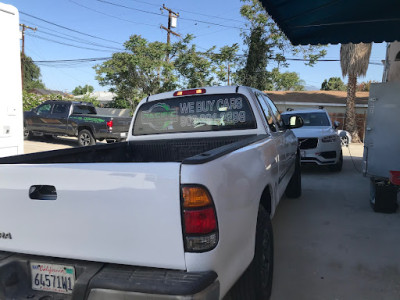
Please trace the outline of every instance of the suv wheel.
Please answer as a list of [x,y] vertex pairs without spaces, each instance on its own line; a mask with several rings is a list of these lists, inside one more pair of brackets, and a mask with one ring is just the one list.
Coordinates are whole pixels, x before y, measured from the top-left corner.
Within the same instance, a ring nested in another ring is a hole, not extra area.
[[79,146],[86,146],[95,145],[96,143],[96,142],[92,134],[89,130],[85,129],[82,130],[78,132],[78,142]]
[[343,162],[343,156],[342,151],[340,152],[339,161],[335,164],[330,166],[330,170],[334,172],[340,172],[342,170]]

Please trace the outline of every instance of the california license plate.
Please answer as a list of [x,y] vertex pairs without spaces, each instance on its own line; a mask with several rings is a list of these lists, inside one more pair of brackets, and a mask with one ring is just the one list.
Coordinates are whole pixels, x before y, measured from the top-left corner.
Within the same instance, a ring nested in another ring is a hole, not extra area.
[[52,264],[41,263],[31,262],[31,267],[32,289],[35,290],[55,292],[58,293],[71,294],[73,290],[75,281],[75,268],[71,266]]

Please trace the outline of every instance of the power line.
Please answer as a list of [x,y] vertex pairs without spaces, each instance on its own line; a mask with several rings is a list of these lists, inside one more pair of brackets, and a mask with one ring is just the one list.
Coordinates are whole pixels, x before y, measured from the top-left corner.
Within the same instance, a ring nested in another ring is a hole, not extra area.
[[[40,28],[39,32],[68,40],[74,41],[79,43],[84,44],[101,47],[105,48],[118,50],[123,51],[124,49],[112,47],[104,46],[104,45],[93,42],[91,42],[86,39],[80,38],[76,36],[72,35],[50,28],[40,25],[37,24],[30,21],[29,22],[22,18],[20,20],[26,23],[29,23],[36,26]],[[55,34],[51,33],[53,32],[58,33],[62,35],[62,36]],[[45,29],[49,31],[49,32],[44,31],[43,29]],[[69,37],[71,38],[66,38]]]
[[106,39],[96,36],[82,32],[66,27],[44,19],[25,13],[21,11],[19,11],[20,14],[25,15],[30,17],[41,21],[58,27],[67,30],[83,35],[87,36],[101,40],[111,42],[120,45],[121,43],[111,40]]
[[[113,58],[111,57],[99,57],[95,58],[83,58],[77,59],[57,60],[51,60],[33,61],[36,63],[47,63],[68,62],[79,62],[96,61],[107,60]],[[318,59],[317,62],[340,62],[340,59]],[[291,61],[310,61],[310,59],[298,58],[286,58],[286,60]],[[212,53],[214,52],[209,53],[203,52],[198,52],[198,51],[195,53],[201,54],[222,55],[221,53]],[[369,64],[380,65],[382,64],[379,62],[370,61]],[[237,54],[234,56],[239,57],[245,57],[245,54]],[[271,57],[268,59],[276,59],[272,57]]]
[[67,62],[85,62],[98,61],[111,59],[113,57],[98,57],[96,58],[87,58],[73,59],[55,60],[42,60],[32,61],[35,63],[50,63]]
[[108,52],[112,52],[112,50],[94,49],[95,48],[83,47],[71,44],[65,43],[50,39],[36,35],[28,34],[29,36],[40,39],[48,41],[59,44],[68,46],[82,49],[95,51]]
[[103,48],[112,49],[110,50],[124,51],[124,49],[120,48],[111,47],[105,46],[95,43],[89,42],[85,42],[78,39],[71,38],[65,37],[55,34],[46,32],[42,30],[38,30],[40,33],[48,35],[55,37],[61,38],[67,40],[68,40],[79,43],[84,44],[95,46]]
[[98,13],[104,15],[123,21],[129,22],[129,23],[142,25],[154,27],[159,27],[156,25],[152,24],[148,24],[140,22],[137,22],[125,19],[109,14],[102,12],[92,8],[76,2],[72,0],[69,0],[69,2],[74,3],[74,4],[87,9]]
[[[134,8],[127,6],[111,2],[104,0],[95,0],[99,2],[100,2],[119,7],[125,8],[131,10],[138,11],[144,13],[160,16],[163,16],[163,14],[144,10],[142,9]],[[213,22],[204,21],[196,19],[189,18],[185,18],[181,17],[180,19],[183,20],[201,23],[218,26],[222,27],[231,28],[242,30],[248,30],[248,29],[235,26],[231,26],[217,23]]]
[[[216,18],[229,21],[240,22],[245,24],[246,22],[241,20],[233,19],[217,16],[210,15],[202,13],[185,10],[179,8],[180,11],[192,14],[204,16],[210,18]],[[160,7],[159,6],[158,4],[150,3],[145,1],[135,0],[129,0],[139,3],[141,3],[149,5],[156,7]],[[172,9],[174,9],[173,7]]]

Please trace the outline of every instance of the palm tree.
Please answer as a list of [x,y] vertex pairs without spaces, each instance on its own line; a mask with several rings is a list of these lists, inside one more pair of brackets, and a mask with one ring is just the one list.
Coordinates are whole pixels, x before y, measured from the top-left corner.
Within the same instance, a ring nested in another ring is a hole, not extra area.
[[345,124],[345,130],[349,131],[352,137],[352,141],[356,142],[360,142],[360,138],[358,134],[357,122],[356,121],[355,104],[357,81],[357,77],[361,76],[365,76],[368,68],[372,45],[371,43],[364,43],[354,44],[351,43],[347,44],[341,45],[340,54],[340,59],[343,78],[348,74],[347,94]]

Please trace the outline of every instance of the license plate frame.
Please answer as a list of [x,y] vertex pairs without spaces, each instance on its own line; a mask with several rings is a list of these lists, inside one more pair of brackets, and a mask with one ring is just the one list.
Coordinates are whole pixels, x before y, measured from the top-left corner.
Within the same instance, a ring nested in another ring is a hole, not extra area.
[[43,291],[50,292],[66,294],[72,294],[76,279],[75,272],[75,267],[70,265],[57,264],[37,262],[30,262],[31,278],[31,285],[33,290]]
[[305,150],[301,150],[300,155],[301,153],[301,158],[307,157],[306,156],[306,151]]

